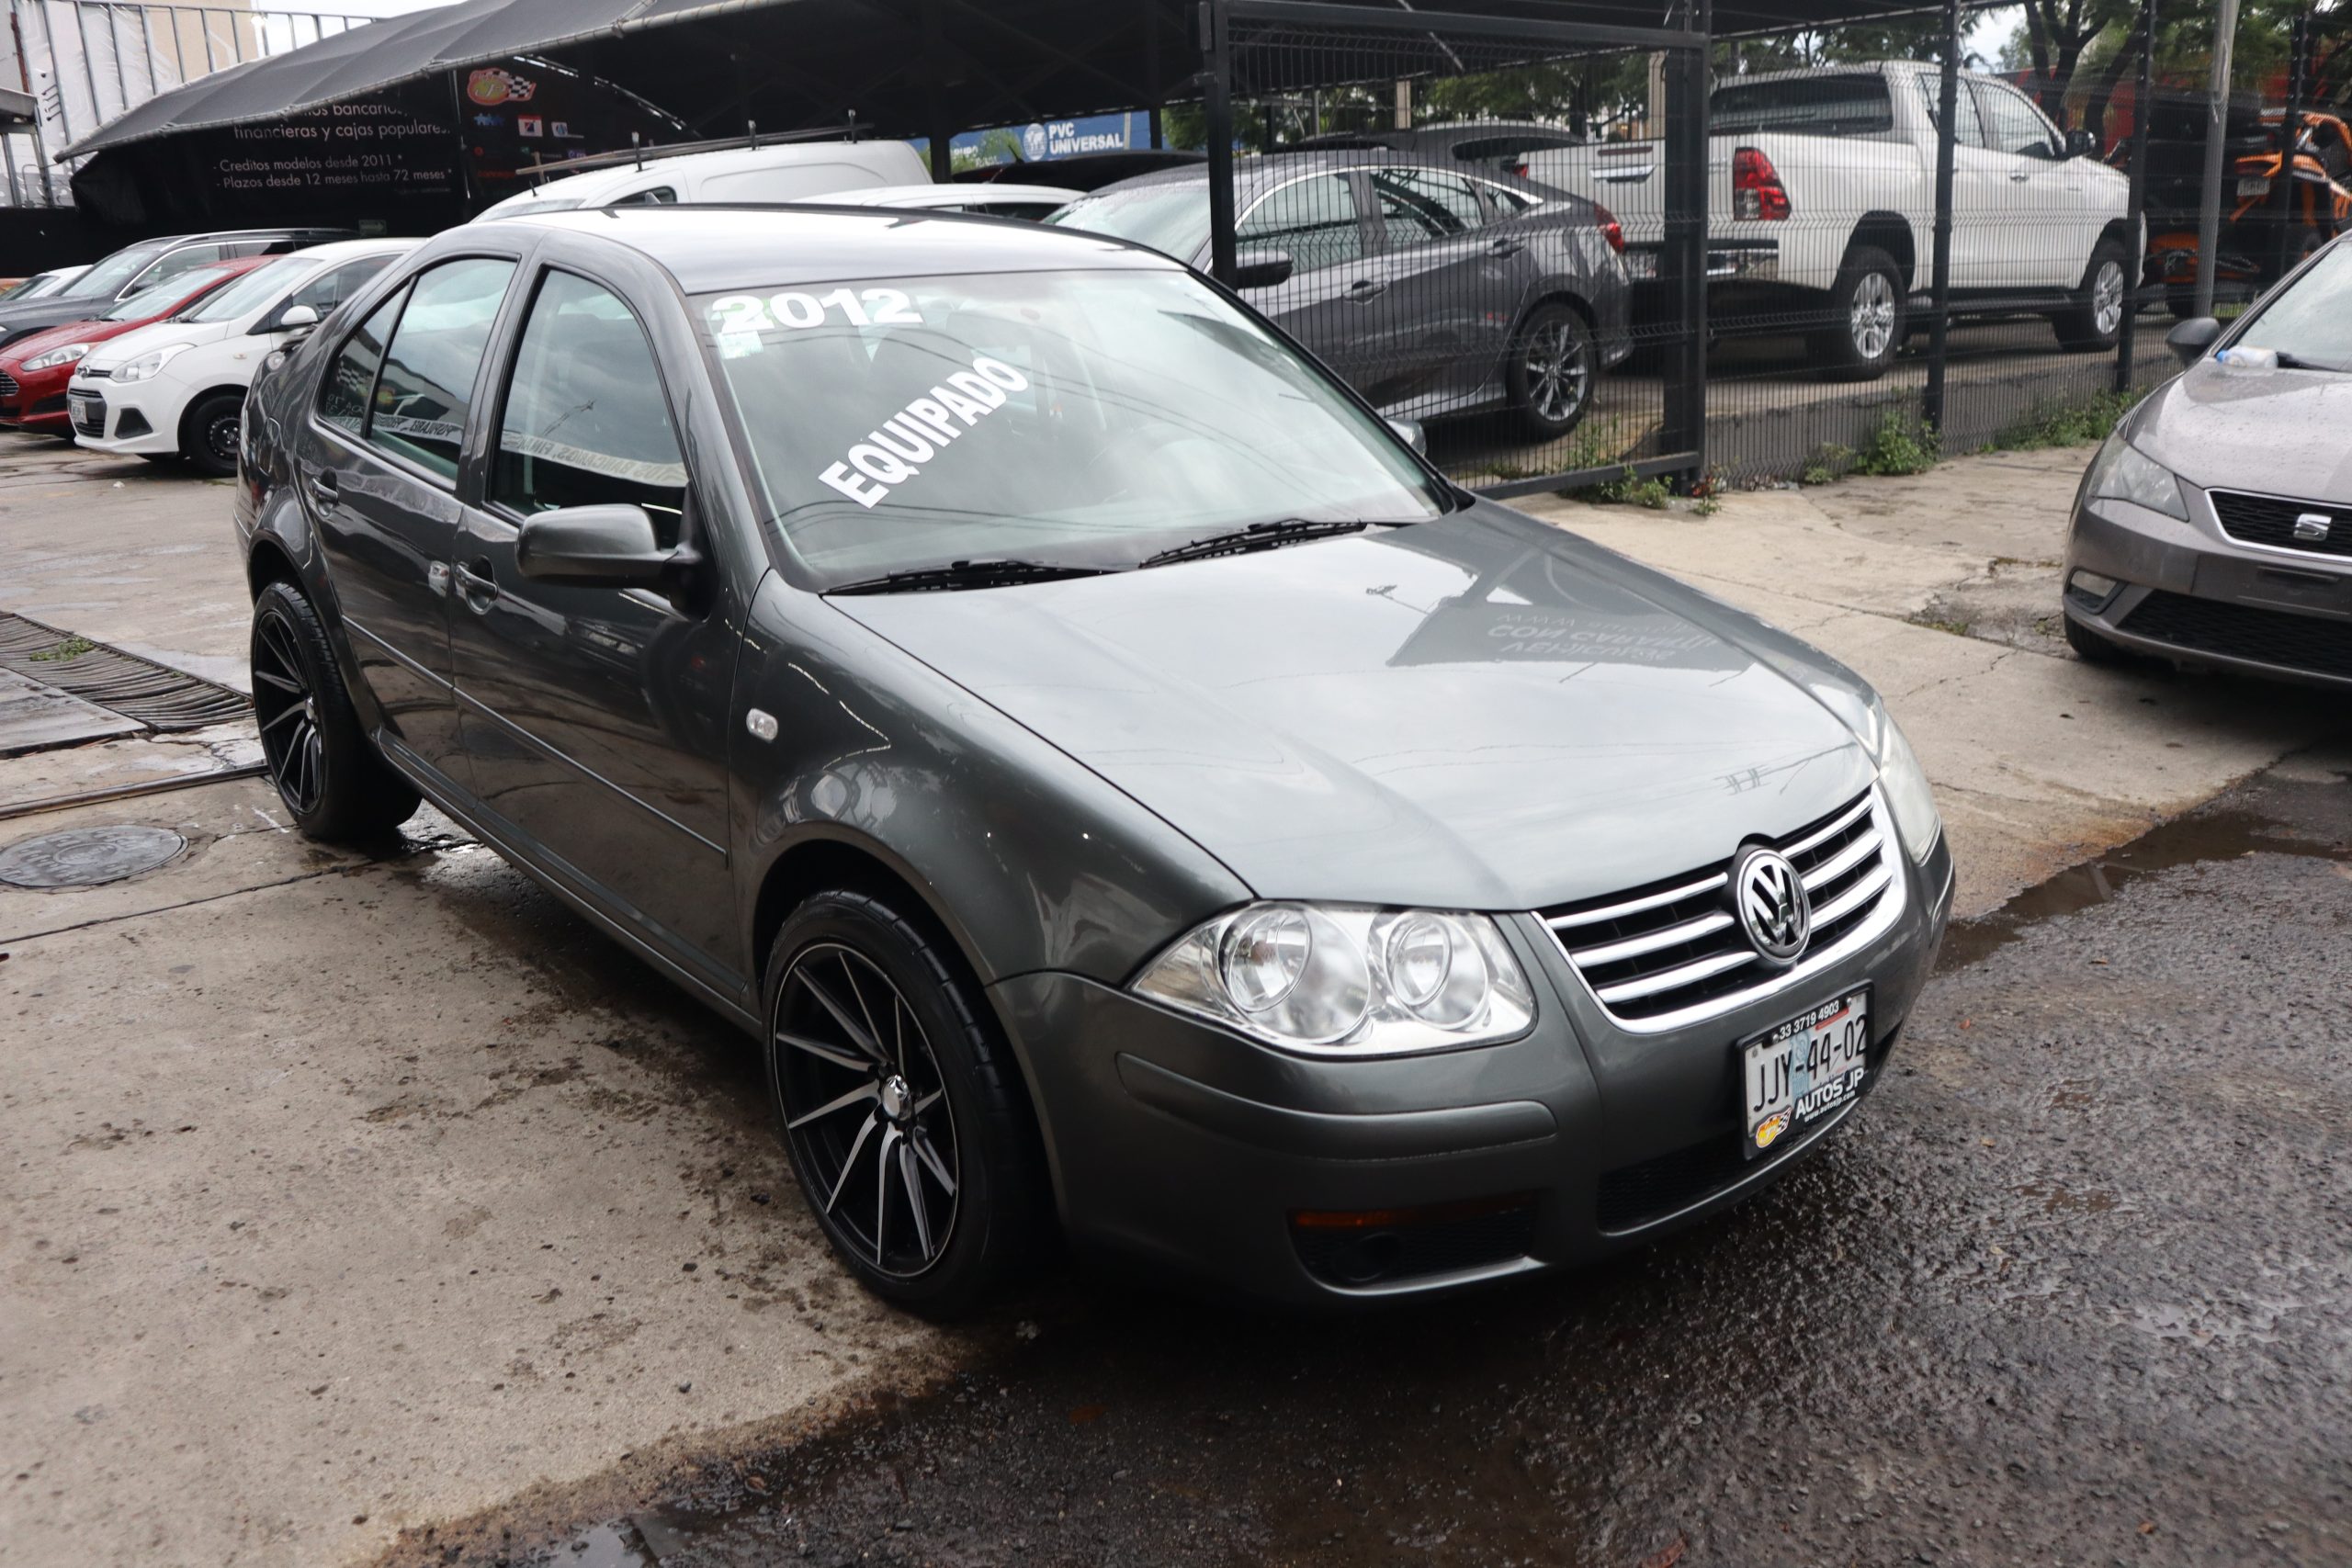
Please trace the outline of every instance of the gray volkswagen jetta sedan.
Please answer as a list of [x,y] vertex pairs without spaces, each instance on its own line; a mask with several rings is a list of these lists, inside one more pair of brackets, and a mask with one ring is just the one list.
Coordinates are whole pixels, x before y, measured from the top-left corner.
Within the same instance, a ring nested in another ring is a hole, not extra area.
[[1351,392],[1232,297],[1149,250],[1087,234],[905,212],[651,209],[543,216],[449,231],[387,271],[264,379],[250,402],[237,510],[255,599],[251,671],[268,766],[297,824],[323,838],[385,832],[427,798],[758,1041],[782,1137],[808,1202],[848,1268],[881,1297],[937,1314],[970,1307],[1063,1235],[1269,1297],[1335,1304],[1442,1290],[1585,1260],[1749,1195],[1818,1143],[1880,1077],[1942,936],[1953,876],[1928,789],[1902,736],[1859,678],[1792,638],[1628,560],[1452,487]]
[[2063,601],[2069,640],[2085,658],[2104,662],[2136,654],[2339,688],[2352,686],[2352,237],[2340,237],[2311,258],[2226,332],[2210,317],[2180,322],[2168,338],[2188,367],[2123,420],[2087,470],[2077,495],[2068,540]]

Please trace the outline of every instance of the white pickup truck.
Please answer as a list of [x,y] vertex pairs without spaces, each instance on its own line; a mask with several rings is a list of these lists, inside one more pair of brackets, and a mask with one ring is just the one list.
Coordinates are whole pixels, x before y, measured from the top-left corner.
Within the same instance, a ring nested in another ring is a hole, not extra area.
[[[1711,94],[1709,174],[1710,323],[1724,333],[1804,333],[1822,374],[1835,379],[1875,379],[1890,366],[1931,282],[1939,74],[1934,64],[1888,62],[1725,78]],[[2045,313],[2065,347],[2096,351],[2114,344],[2142,245],[2128,225],[2128,179],[2098,163],[2087,134],[2063,135],[2023,92],[1996,77],[1962,73],[1954,174],[1951,285],[1956,313]],[[1630,274],[1655,277],[1663,230],[1664,157],[1658,141],[1600,142],[1530,152],[1519,172],[1531,180],[1600,202],[1623,222]]]

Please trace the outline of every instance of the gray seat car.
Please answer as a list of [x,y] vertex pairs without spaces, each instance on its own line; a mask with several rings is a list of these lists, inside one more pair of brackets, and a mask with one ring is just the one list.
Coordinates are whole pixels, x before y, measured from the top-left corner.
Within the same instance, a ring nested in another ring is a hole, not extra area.
[[1051,1231],[1292,1303],[1359,1303],[1507,1278],[1596,1257],[1739,1201],[1813,1150],[1882,1075],[1941,939],[1953,871],[1919,766],[1867,685],[1794,639],[1610,552],[1451,486],[1365,404],[1228,295],[1148,249],[1036,225],[863,209],[641,209],[542,215],[448,231],[389,268],[255,388],[234,504],[254,596],[252,684],[267,765],[296,825],[320,837],[386,832],[426,797],[755,1041],[784,1143],[810,1208],[850,1270],[889,1301],[944,1314],[1015,1278]]
[[2300,267],[2227,331],[2209,317],[2179,322],[2169,339],[2188,367],[2124,418],[2090,466],[2077,494],[2068,538],[2063,603],[2069,642],[2086,658],[2105,662],[2137,655],[2341,688],[2352,686],[2352,445],[2346,392],[2352,380],[2352,237],[2339,237]]
[[[1416,419],[1509,408],[1535,439],[1553,440],[1572,431],[1591,405],[1599,375],[1631,353],[1622,230],[1603,208],[1510,175],[1380,148],[1268,155],[1236,165],[1236,233],[1243,296],[1392,417]],[[1209,186],[1205,168],[1187,168],[1121,182],[1074,203],[1047,221],[1148,244],[1204,272],[1210,265]]]

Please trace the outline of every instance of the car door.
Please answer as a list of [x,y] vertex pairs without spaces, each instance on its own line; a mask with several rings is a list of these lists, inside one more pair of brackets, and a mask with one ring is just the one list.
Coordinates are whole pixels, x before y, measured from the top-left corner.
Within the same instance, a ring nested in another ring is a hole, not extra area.
[[453,257],[425,269],[370,311],[338,348],[295,462],[297,482],[331,570],[345,629],[359,674],[380,706],[389,741],[462,792],[465,788],[448,633],[449,565],[459,517],[456,484],[467,422],[494,321],[518,264],[511,255]]
[[1276,285],[1245,290],[1244,298],[1351,383],[1364,390],[1376,367],[1368,354],[1367,309],[1382,290],[1371,262],[1354,181],[1344,173],[1323,173],[1293,179],[1258,197],[1240,216],[1236,227],[1237,253],[1282,252],[1294,262],[1291,276]]
[[1434,412],[1477,390],[1493,377],[1520,308],[1528,237],[1509,227],[1487,230],[1486,210],[1469,178],[1448,171],[1399,165],[1366,171],[1384,296],[1373,305],[1383,360],[1390,368],[1373,401],[1398,415]]
[[544,855],[616,919],[731,995],[744,972],[729,879],[725,716],[739,638],[730,617],[699,597],[610,587],[557,586],[524,576],[516,562],[521,526],[532,515],[563,506],[628,502],[646,511],[665,550],[694,532],[691,487],[661,360],[623,288],[566,264],[545,266],[505,347],[476,481],[469,484],[456,554],[452,642],[464,739],[478,800],[512,829],[523,852]]
[[1990,161],[1986,181],[1997,191],[2006,186],[2006,197],[1996,197],[2001,219],[1995,259],[2003,286],[2024,289],[2072,288],[2081,281],[2092,243],[2082,229],[2086,211],[2063,155],[2063,143],[2051,123],[2025,95],[2005,83],[1972,78],[1966,84],[1977,98],[1988,147],[1981,156]]
[[[1968,77],[1958,83],[1951,255],[1951,286],[1957,294],[2009,287],[2016,268],[2007,257],[2017,243],[2010,231],[2009,195],[2006,163],[1992,153]],[[1933,72],[1919,72],[1913,76],[1923,102],[1929,136],[1920,150],[1923,200],[1920,223],[1932,224],[1936,172],[1935,137],[1939,126],[1939,80]],[[1933,285],[1929,252],[1923,248],[1916,274],[1916,288],[1924,295]],[[1924,226],[1919,231],[1923,243],[1931,231]]]

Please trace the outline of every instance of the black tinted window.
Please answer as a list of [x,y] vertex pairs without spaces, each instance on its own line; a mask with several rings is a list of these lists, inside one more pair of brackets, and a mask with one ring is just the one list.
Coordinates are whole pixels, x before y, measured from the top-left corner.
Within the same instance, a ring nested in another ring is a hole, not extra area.
[[370,395],[382,357],[383,345],[406,296],[405,290],[396,292],[379,306],[344,343],[321,389],[320,414],[327,422],[356,437],[362,434]]
[[525,515],[555,507],[601,503],[635,503],[646,509],[664,547],[677,542],[686,475],[650,345],[630,310],[607,289],[569,274],[551,271],[538,291],[521,337],[499,436],[491,493],[493,501]]
[[383,360],[368,431],[371,442],[447,478],[455,478],[473,386],[493,321],[515,264],[505,259],[471,258],[444,263],[417,276]]
[[[1292,256],[1298,271],[1306,271],[1355,260],[1362,254],[1363,245],[1353,192],[1344,176],[1317,175],[1282,186],[1258,201],[1237,229],[1238,248],[1282,250]],[[1088,226],[1081,217],[1077,226]]]
[[1784,130],[1829,135],[1855,135],[1891,132],[1893,126],[1892,102],[1884,77],[1875,73],[1795,77],[1719,87],[1710,99],[1710,130],[1721,135]]

